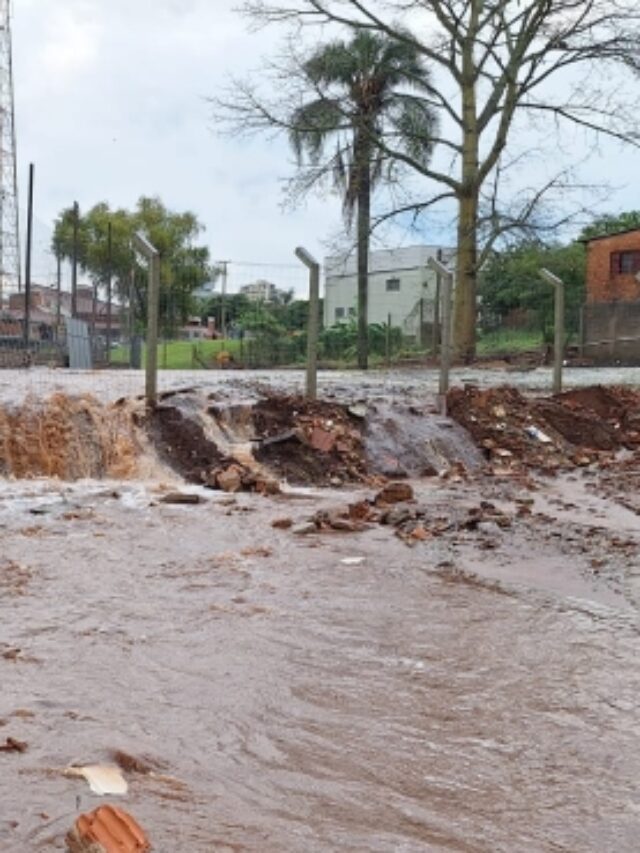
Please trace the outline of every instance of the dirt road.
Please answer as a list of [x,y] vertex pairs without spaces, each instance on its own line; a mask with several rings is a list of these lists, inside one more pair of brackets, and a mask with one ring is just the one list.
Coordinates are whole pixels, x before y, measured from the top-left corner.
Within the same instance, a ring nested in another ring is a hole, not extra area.
[[[91,394],[102,401],[111,402],[121,397],[144,393],[144,372],[128,370],[96,371],[74,371],[58,369],[34,368],[27,370],[0,370],[0,404],[10,401],[21,401],[28,395],[42,397],[57,391],[72,394]],[[376,371],[320,371],[319,388],[322,395],[338,393],[358,394],[365,397],[371,394],[413,394],[432,397],[438,390],[439,374],[436,369],[413,369]],[[160,392],[182,387],[195,386],[214,392],[249,391],[267,386],[288,393],[300,391],[304,388],[304,370],[244,371],[159,371],[158,384]],[[552,383],[551,367],[542,367],[532,370],[516,370],[503,367],[457,367],[452,372],[452,384],[460,386],[470,382],[484,388],[505,384],[527,391],[550,392]],[[566,388],[590,386],[595,384],[640,386],[640,368],[628,367],[598,368],[572,368],[564,370]]]

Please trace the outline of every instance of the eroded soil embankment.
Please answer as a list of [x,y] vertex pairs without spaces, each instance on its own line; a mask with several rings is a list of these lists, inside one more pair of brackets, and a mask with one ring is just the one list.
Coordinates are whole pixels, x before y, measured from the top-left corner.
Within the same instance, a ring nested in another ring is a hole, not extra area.
[[140,399],[105,405],[90,397],[68,397],[59,393],[46,400],[28,400],[24,404],[0,410],[0,475],[24,478],[43,476],[72,481],[84,478],[138,478],[150,471],[160,475],[169,468],[187,482],[230,491],[248,490],[271,491],[281,480],[296,485],[335,486],[350,483],[365,483],[380,476],[397,478],[440,474],[455,463],[473,468],[483,461],[464,430],[434,413],[427,404],[417,405],[408,398],[391,402],[381,399],[355,403],[326,400],[311,402],[301,397],[266,393],[259,397],[236,400],[222,399],[190,389],[163,396],[156,408],[148,412]]
[[551,471],[597,464],[631,466],[632,462],[620,459],[619,450],[627,449],[630,460],[637,457],[640,446],[640,392],[623,388],[591,387],[552,397],[526,397],[511,386],[485,390],[469,386],[452,390],[448,397],[449,419],[443,419],[427,405],[405,398],[354,403],[329,400],[310,402],[300,397],[263,393],[259,398],[231,401],[204,395],[192,389],[166,395],[152,412],[147,412],[141,399],[106,406],[91,398],[56,394],[45,400],[27,400],[23,405],[0,409],[0,475],[24,478],[43,476],[71,480],[107,477],[139,477],[149,464],[171,469],[188,482],[231,491],[246,490],[269,491],[282,479],[297,485],[333,486],[350,483],[366,483],[381,476],[397,478],[441,475],[452,469],[479,470],[486,464],[495,469],[531,468]]
[[572,391],[550,397],[526,397],[513,387],[506,386],[485,390],[472,386],[451,389],[447,399],[449,415],[466,429],[491,462],[503,466],[523,466],[549,471],[582,467],[595,463],[609,464],[615,454],[622,450],[639,452],[640,446],[640,392],[629,388],[596,386]]

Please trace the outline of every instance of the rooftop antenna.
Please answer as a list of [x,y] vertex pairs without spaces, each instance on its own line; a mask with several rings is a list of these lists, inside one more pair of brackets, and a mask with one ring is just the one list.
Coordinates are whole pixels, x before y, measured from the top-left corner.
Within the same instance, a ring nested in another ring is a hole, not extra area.
[[21,290],[19,227],[15,117],[11,25],[11,0],[0,0],[0,307],[2,307],[5,294]]

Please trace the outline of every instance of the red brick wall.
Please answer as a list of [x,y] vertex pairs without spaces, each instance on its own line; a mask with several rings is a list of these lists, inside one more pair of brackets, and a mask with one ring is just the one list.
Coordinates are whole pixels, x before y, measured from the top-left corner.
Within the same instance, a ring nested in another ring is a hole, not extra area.
[[638,230],[592,241],[587,245],[587,303],[593,303],[619,301],[633,301],[640,300],[640,284],[635,278],[634,274],[611,273],[611,255],[617,252],[640,251],[640,228]]

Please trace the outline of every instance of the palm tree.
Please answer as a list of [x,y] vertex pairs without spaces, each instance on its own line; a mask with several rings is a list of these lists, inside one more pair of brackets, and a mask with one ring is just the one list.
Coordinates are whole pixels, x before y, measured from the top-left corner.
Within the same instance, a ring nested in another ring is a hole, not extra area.
[[[359,31],[349,42],[335,41],[322,46],[302,65],[306,83],[319,96],[295,109],[291,118],[290,141],[301,167],[305,165],[305,157],[317,176],[331,173],[335,186],[342,192],[345,218],[350,228],[356,213],[358,288],[358,366],[365,370],[368,364],[368,265],[371,224],[371,199],[376,186],[385,179],[391,179],[399,162],[392,152],[405,152],[426,162],[430,159],[437,120],[428,98],[431,92],[429,72],[420,54],[411,43],[368,31]],[[332,142],[336,151],[325,161],[325,150]]]

